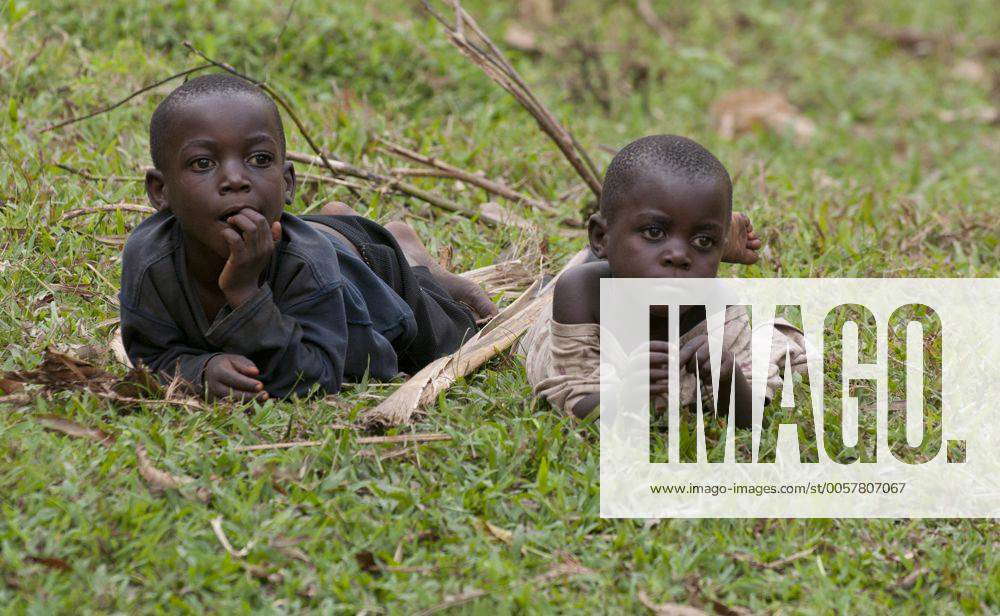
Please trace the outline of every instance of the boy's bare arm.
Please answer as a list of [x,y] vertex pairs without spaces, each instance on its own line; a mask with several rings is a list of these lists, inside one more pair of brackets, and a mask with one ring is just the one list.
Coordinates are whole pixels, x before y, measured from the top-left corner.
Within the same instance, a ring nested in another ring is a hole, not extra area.
[[559,324],[600,323],[600,278],[607,277],[608,267],[605,260],[578,265],[564,272],[556,282],[553,292],[553,320]]

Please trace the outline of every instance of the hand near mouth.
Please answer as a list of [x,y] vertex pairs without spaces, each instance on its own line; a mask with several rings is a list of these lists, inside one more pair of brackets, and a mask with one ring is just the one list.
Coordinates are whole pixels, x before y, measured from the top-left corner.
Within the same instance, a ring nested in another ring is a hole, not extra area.
[[229,257],[219,277],[218,284],[231,308],[236,309],[258,291],[260,276],[270,260],[274,250],[274,244],[281,238],[281,224],[276,221],[269,225],[265,217],[251,208],[244,208],[225,220],[230,226],[221,232],[230,249]]

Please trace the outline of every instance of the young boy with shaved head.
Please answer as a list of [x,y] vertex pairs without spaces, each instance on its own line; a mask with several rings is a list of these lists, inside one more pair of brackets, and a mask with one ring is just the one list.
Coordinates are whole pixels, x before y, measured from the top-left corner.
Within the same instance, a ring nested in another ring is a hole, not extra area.
[[492,316],[497,311],[481,288],[437,265],[411,228],[399,221],[384,227],[361,217],[342,204],[327,205],[323,215],[300,218],[283,211],[293,201],[296,185],[295,170],[285,157],[285,137],[276,104],[254,84],[224,73],[193,78],[172,92],[157,108],[150,122],[150,149],[155,168],[146,175],[147,194],[156,211],[132,232],[124,250],[120,300],[123,342],[130,358],[167,379],[178,377],[209,396],[260,400],[310,392],[317,384],[321,392],[336,393],[345,379],[392,379],[399,371],[412,372],[455,349],[475,330],[477,318]]
[[[553,406],[578,417],[588,416],[600,402],[600,280],[606,278],[716,278],[721,259],[753,263],[759,243],[744,215],[732,215],[732,182],[724,166],[706,149],[690,139],[672,135],[657,135],[637,139],[618,152],[608,167],[597,214],[589,220],[589,245],[596,259],[569,269],[556,281],[551,312],[534,324],[522,341],[528,378],[536,395],[546,398]],[[719,391],[735,390],[736,425],[747,426],[750,415],[750,322],[745,310],[733,306],[727,313]],[[680,314],[679,362],[681,367],[680,398],[682,406],[693,404],[698,393],[695,370],[707,371],[709,364],[705,309],[695,307]],[[663,315],[651,315],[650,390],[655,397],[667,394],[667,352],[666,321]],[[804,364],[800,332],[776,321],[776,332],[790,337],[793,368]],[[775,356],[769,369],[768,395],[772,394],[779,381]],[[723,395],[723,404],[728,412],[729,397]],[[734,233],[731,225],[743,225]]]

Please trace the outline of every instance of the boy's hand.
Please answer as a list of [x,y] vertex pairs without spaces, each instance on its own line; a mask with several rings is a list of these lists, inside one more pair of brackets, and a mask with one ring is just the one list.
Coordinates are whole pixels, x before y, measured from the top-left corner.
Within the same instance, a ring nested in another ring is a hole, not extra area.
[[[690,374],[694,375],[697,368],[703,379],[711,373],[711,362],[709,348],[708,336],[703,334],[695,337],[683,346],[680,351],[679,366],[686,367]],[[726,383],[731,375],[735,360],[733,353],[724,348],[720,365],[720,383]]]
[[205,391],[210,399],[225,398],[231,398],[240,401],[249,401],[255,399],[262,402],[268,399],[268,395],[264,388],[263,383],[255,378],[259,375],[259,370],[252,361],[242,355],[228,354],[223,354],[213,357],[206,365],[204,371],[204,383]]
[[218,283],[229,305],[235,309],[256,293],[259,288],[259,277],[272,257],[275,242],[281,238],[281,227],[279,222],[268,225],[266,217],[251,209],[245,208],[226,220],[230,227],[221,231],[229,246],[230,252],[229,257],[220,275]]

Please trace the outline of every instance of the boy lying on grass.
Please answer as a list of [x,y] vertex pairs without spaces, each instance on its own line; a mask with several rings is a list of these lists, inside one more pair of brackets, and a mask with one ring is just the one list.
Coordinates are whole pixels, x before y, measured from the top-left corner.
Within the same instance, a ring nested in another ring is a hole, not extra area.
[[321,215],[298,218],[282,210],[292,202],[297,181],[292,164],[285,160],[285,138],[275,103],[255,85],[225,73],[195,78],[176,89],[157,107],[150,122],[150,146],[154,167],[146,176],[147,194],[156,211],[131,233],[124,251],[120,300],[123,343],[133,364],[141,363],[165,379],[178,376],[206,396],[261,400],[309,392],[317,383],[322,392],[337,393],[344,379],[392,379],[399,371],[412,372],[455,349],[475,331],[477,319],[495,315],[496,309],[479,286],[441,269],[409,226],[397,221],[383,227],[359,216],[344,204],[329,204]]
[[[551,310],[530,329],[521,345],[526,355],[526,373],[536,395],[546,398],[553,406],[581,418],[593,412],[600,400],[600,280],[604,278],[715,278],[721,259],[753,264],[760,244],[745,215],[732,213],[732,184],[727,170],[711,153],[694,141],[680,136],[658,135],[636,140],[618,152],[608,167],[597,214],[589,220],[590,249],[596,259],[569,269],[556,281]],[[736,424],[743,427],[749,426],[751,413],[750,362],[750,322],[745,310],[734,306],[726,312],[719,388],[726,393],[735,385]],[[710,369],[705,309],[695,307],[679,314],[680,405],[693,405],[697,394],[696,363],[704,376]],[[666,317],[656,314],[651,321],[650,370],[650,393],[659,398],[667,394],[667,352]],[[793,368],[805,365],[801,332],[776,320],[775,336],[787,336]],[[776,343],[769,367],[768,399],[780,383],[779,364],[784,367],[784,346]],[[728,412],[729,397],[723,394],[719,409]]]

